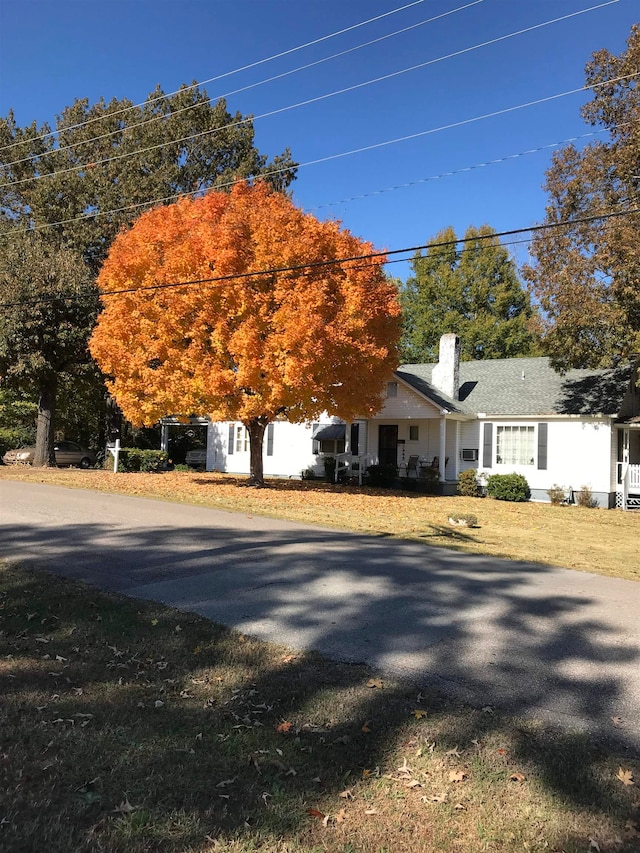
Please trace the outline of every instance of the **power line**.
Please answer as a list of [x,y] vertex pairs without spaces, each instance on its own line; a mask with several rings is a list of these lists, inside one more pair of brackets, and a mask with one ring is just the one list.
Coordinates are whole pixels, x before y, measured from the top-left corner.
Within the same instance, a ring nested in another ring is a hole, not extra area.
[[[294,53],[390,16],[407,9],[421,4],[425,0],[413,0],[413,1],[384,13],[297,46],[218,75],[190,85],[170,93],[159,96],[117,111],[110,115],[116,115],[154,103],[166,97],[170,97],[182,91],[188,91],[199,87],[253,68]],[[4,151],[27,142],[44,139],[58,135],[62,132],[86,126],[100,120],[103,117],[97,117],[92,119],[42,134],[31,139],[18,142],[0,148],[0,152]]]
[[[265,84],[273,82],[344,56],[433,22],[483,2],[483,0],[474,0],[472,2],[439,15],[428,18],[388,34],[281,73],[224,93],[209,97],[205,101],[201,101],[171,112],[169,116],[165,115],[157,115],[136,124],[135,131],[152,123],[170,118],[201,106],[205,103],[209,103],[251,90]],[[43,152],[47,156],[69,151],[75,148],[115,136],[132,128],[119,128],[115,130]],[[32,154],[21,159],[11,161],[10,166],[15,166],[42,156],[42,154]],[[113,112],[93,120],[108,120],[119,112]]]
[[[546,231],[554,228],[571,227],[596,221],[601,221],[640,213],[640,207],[627,210],[596,214],[581,218],[512,229],[450,240],[435,241],[415,246],[398,249],[373,252],[358,255],[280,267],[275,267],[252,271],[205,278],[105,291],[100,292],[100,297],[113,296],[135,293],[156,291],[236,280],[276,275],[282,273],[302,273],[316,269],[367,260],[386,259],[380,263],[385,263],[388,256],[426,251],[480,241]],[[37,299],[15,302],[0,303],[1,308],[15,307],[51,301],[45,297]],[[498,248],[500,244],[492,243],[490,247]],[[70,296],[63,298],[74,299]]]
[[[98,161],[74,165],[70,167],[1,184],[0,188],[13,187],[34,181],[97,167],[161,149],[171,145],[178,145],[189,142],[265,118],[271,117],[357,90],[458,56],[572,17],[619,2],[619,0],[609,0],[605,3],[557,18],[486,41],[403,69],[327,93],[282,107],[228,124],[223,127],[202,131],[174,140],[170,140],[133,151],[115,155]],[[483,117],[489,117],[579,92],[605,84],[601,83],[582,87],[513,108],[489,114]],[[479,119],[473,119],[437,128],[428,132],[456,127]],[[402,137],[397,141],[402,141],[424,135],[425,132]],[[381,144],[361,148],[349,153],[356,153],[378,147]],[[609,84],[633,75],[627,75],[606,81]],[[321,162],[332,158],[322,158],[312,163]]]
[[[307,211],[317,210],[350,202],[444,178],[449,177],[498,164],[594,136],[631,124],[631,122],[624,123],[574,136],[558,141],[468,166],[377,190],[333,202],[307,207]],[[0,231],[0,240],[4,237],[10,237],[12,233],[24,233],[41,230],[106,216],[115,213],[121,213],[176,200],[194,195],[202,190],[179,193],[126,206],[99,211],[49,223],[43,223],[29,227],[13,229],[4,233]],[[236,179],[216,186],[216,190],[225,189],[241,183],[246,179]],[[262,178],[281,173],[283,169],[269,171],[258,177]],[[298,169],[311,165],[315,165],[318,161],[298,164]],[[331,156],[335,158],[347,156],[343,153]],[[380,144],[384,145],[391,144],[391,140]]]
[[306,208],[307,211],[318,210],[368,198],[388,192],[420,185],[429,182],[461,174],[468,173],[477,169],[499,164],[537,153],[601,134],[626,125],[632,122],[625,122],[618,125],[570,137],[560,141],[545,144],[540,146],[468,166],[375,190],[349,197],[340,200],[312,206]]

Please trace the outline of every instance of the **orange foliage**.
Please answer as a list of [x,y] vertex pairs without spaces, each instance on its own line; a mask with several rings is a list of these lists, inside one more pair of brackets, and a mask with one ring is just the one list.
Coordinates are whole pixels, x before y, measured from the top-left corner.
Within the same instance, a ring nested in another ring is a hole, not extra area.
[[[380,408],[383,384],[395,366],[400,312],[395,285],[384,277],[381,258],[323,266],[297,271],[238,278],[243,273],[362,255],[374,251],[372,245],[353,236],[336,222],[322,222],[296,208],[289,198],[262,185],[236,185],[230,193],[213,192],[194,200],[187,199],[148,211],[115,241],[98,279],[104,307],[90,342],[91,352],[104,373],[112,377],[107,386],[128,419],[135,424],[151,424],[166,414],[209,414],[214,420],[269,421],[282,414],[293,422],[315,418],[324,410],[349,420]],[[146,291],[147,286],[227,276],[223,281]],[[131,293],[106,296],[107,291],[131,289]]]

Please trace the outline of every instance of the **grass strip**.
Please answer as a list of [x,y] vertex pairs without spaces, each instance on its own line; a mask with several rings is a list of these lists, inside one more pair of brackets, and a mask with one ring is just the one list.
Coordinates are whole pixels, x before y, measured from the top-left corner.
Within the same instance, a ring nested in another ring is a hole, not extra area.
[[0,848],[17,851],[212,851],[280,853],[402,853],[432,851],[631,851],[640,849],[640,764],[635,756],[616,753],[582,734],[559,733],[534,722],[505,717],[490,708],[476,709],[443,697],[430,689],[385,679],[363,666],[341,664],[253,640],[191,614],[95,590],[54,576],[0,563]]

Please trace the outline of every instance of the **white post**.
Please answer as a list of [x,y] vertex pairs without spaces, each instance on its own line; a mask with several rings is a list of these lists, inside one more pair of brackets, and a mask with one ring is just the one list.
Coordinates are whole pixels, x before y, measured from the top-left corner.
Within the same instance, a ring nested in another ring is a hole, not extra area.
[[446,422],[444,414],[440,421],[439,446],[439,482],[445,482],[445,471],[446,459],[445,455],[446,441]]
[[459,471],[460,449],[460,422],[456,420],[455,425],[455,441],[454,464],[454,480],[458,481],[459,477]]
[[120,438],[116,439],[114,447],[112,451],[114,458],[114,466],[113,470],[116,474],[118,470],[119,455],[120,451]]

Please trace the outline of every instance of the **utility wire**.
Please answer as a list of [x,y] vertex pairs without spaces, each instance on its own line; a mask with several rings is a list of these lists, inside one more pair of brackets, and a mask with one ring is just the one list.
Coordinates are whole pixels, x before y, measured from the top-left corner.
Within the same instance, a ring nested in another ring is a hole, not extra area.
[[374,252],[353,256],[288,266],[200,279],[144,286],[137,288],[127,288],[109,291],[101,291],[100,296],[105,296],[161,290],[247,278],[251,278],[288,272],[298,272],[358,261],[385,258],[390,255],[413,253],[423,250],[429,250],[482,240],[519,235],[525,233],[545,231],[550,229],[581,224],[640,213],[640,207],[629,210],[609,212],[605,214],[597,214],[581,218],[509,230],[471,237],[465,237],[453,240],[440,241],[399,249]]
[[[640,213],[640,207],[628,210],[607,212],[574,219],[484,234],[478,234],[472,237],[464,237],[451,240],[435,241],[415,246],[398,249],[373,252],[358,255],[280,267],[275,267],[252,271],[205,278],[113,290],[101,291],[100,298],[133,293],[156,291],[236,280],[276,275],[282,273],[303,273],[320,268],[361,261],[383,259],[380,263],[385,264],[387,256],[427,251],[480,241],[546,231],[554,228],[571,227],[596,221],[601,221]],[[44,297],[39,299],[0,303],[0,308],[15,307],[52,301]],[[501,245],[492,242],[489,246],[497,248]],[[65,298],[74,299],[73,295]]]
[[[294,53],[359,28],[415,6],[419,5],[426,0],[412,0],[414,1],[358,23],[262,59],[187,86],[173,92],[159,96],[117,111],[110,115],[116,115],[154,103],[177,94],[182,91],[188,91],[261,65]],[[25,143],[58,135],[64,131],[71,130],[86,126],[100,120],[102,116],[91,119],[37,136],[32,139],[13,143],[7,146],[0,148],[0,152]]]
[[[115,155],[98,161],[75,165],[70,167],[1,184],[0,188],[11,187],[34,181],[97,167],[161,149],[171,145],[178,145],[228,130],[249,123],[307,106],[381,82],[391,79],[493,44],[554,23],[576,15],[618,2],[620,0],[608,0],[604,4],[554,19],[489,40],[403,69],[327,93],[307,99],[228,124],[221,128],[214,128],[174,140],[167,141],[133,151]],[[601,83],[583,87],[523,105],[528,106],[594,88]],[[468,123],[464,121],[438,129],[446,129]],[[375,145],[357,149],[359,152],[380,146]],[[402,137],[401,140],[410,139],[425,133]],[[501,114],[517,108],[489,114],[489,116]],[[605,82],[611,83],[626,77],[619,77]],[[312,162],[324,162],[323,158]]]
[[349,197],[340,200],[312,206],[306,208],[307,211],[317,210],[365,199],[400,189],[408,188],[429,182],[466,173],[482,168],[499,164],[537,153],[601,134],[632,123],[624,122],[620,124],[574,136],[556,142],[544,144],[540,146],[468,166],[375,190]]
[[[558,141],[491,160],[392,186],[336,201],[309,207],[305,211],[312,211],[342,204],[417,185],[498,164],[595,136],[631,124],[631,122],[624,122],[614,126],[584,133]],[[12,233],[23,233],[51,228],[59,226],[139,209],[151,205],[158,205],[194,195],[203,190],[183,192],[122,207],[88,213],[50,223],[43,223],[29,227],[12,229],[5,232],[0,232],[0,240],[4,237],[10,237]],[[235,179],[215,186],[214,190],[225,189],[246,181],[244,179]],[[258,178],[265,178],[285,170],[281,169],[264,173]],[[302,163],[296,168],[300,169],[317,162]],[[331,155],[336,158],[346,156],[346,154]],[[385,141],[384,145],[392,143]]]
[[[177,110],[172,111],[169,116],[163,114],[155,116],[138,123],[132,128],[121,128],[43,152],[47,156],[63,152],[117,135],[133,129],[137,130],[152,123],[170,118],[209,103],[254,89],[262,85],[282,79],[360,50],[456,13],[482,2],[484,0],[474,0],[472,2],[439,15],[428,18],[388,34],[295,68],[230,91],[210,97]],[[32,154],[21,159],[11,161],[11,167],[34,159],[43,156],[42,154]],[[119,113],[113,112],[93,120],[107,120]],[[71,128],[63,128],[64,132]]]

